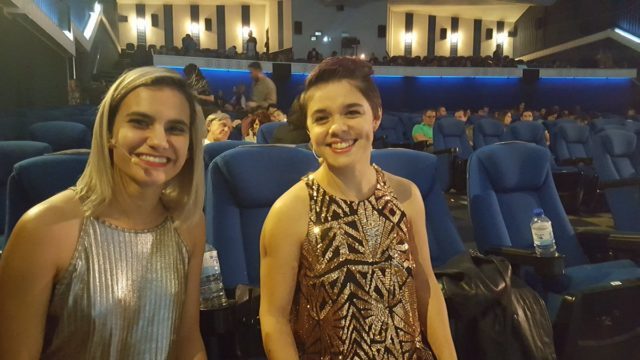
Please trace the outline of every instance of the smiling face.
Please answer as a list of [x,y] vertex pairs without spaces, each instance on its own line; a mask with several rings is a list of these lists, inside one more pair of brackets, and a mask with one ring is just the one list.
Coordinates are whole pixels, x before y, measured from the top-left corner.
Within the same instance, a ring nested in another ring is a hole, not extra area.
[[340,80],[317,85],[307,92],[307,125],[312,146],[316,154],[323,159],[329,167],[347,167],[355,165],[359,161],[369,162],[374,132],[380,124],[380,118],[375,119],[370,105],[360,91],[347,80]]
[[436,112],[431,110],[430,110],[423,112],[423,117],[422,119],[423,123],[429,126],[433,127],[436,117]]
[[190,111],[188,102],[181,93],[173,89],[165,87],[142,87],[133,91],[123,100],[115,117],[112,133],[112,156],[113,164],[116,173],[142,187],[155,187],[162,188],[180,172],[187,158],[189,147]]
[[232,128],[232,124],[230,118],[224,116],[224,118],[211,121],[208,128],[207,138],[210,142],[214,142],[225,141],[227,140],[230,134]]

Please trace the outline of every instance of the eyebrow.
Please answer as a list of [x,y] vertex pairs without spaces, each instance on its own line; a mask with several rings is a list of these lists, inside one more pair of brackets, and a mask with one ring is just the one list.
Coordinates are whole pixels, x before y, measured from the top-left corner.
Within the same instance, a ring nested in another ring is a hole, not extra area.
[[[362,104],[358,103],[350,103],[344,106],[345,109],[361,108],[365,108],[364,107]],[[312,112],[312,115],[314,115],[318,113],[327,113],[330,111],[320,108],[322,109],[317,109]]]

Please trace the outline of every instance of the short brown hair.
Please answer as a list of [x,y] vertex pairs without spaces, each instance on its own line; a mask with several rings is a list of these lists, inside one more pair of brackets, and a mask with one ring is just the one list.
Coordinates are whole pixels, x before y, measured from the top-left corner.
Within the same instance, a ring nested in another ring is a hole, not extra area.
[[322,61],[310,74],[305,83],[305,88],[304,92],[300,98],[300,104],[305,120],[308,106],[305,94],[311,89],[319,85],[340,80],[346,80],[351,82],[359,91],[367,101],[371,107],[374,118],[380,118],[382,107],[380,93],[372,78],[373,70],[371,64],[360,59],[345,57],[331,57]]

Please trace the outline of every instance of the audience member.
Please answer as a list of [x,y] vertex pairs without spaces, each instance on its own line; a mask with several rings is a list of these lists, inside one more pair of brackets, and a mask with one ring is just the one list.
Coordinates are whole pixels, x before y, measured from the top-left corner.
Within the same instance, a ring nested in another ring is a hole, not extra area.
[[460,109],[458,110],[456,110],[454,114],[455,119],[460,120],[458,121],[466,122],[468,117],[465,111],[466,110]]
[[271,119],[271,121],[276,122],[282,122],[287,120],[286,117],[283,112],[278,109],[276,104],[269,104],[267,107],[267,111]]
[[207,81],[197,65],[190,63],[184,67],[183,71],[188,85],[196,96],[198,102],[202,108],[205,116],[207,116],[213,112],[214,97]]
[[261,125],[271,122],[271,118],[266,110],[259,110],[249,115],[243,120],[242,124],[242,128],[243,140],[251,142],[256,142],[256,137],[259,129]]
[[252,88],[252,102],[247,106],[252,107],[259,106],[265,108],[271,103],[277,103],[277,96],[276,87],[273,81],[264,75],[261,64],[258,62],[253,62],[248,65],[250,71],[250,75],[253,81]]
[[433,127],[436,117],[436,111],[432,109],[428,109],[424,111],[422,119],[422,123],[417,124],[413,127],[412,134],[413,139],[415,142],[422,141],[426,141],[429,145],[433,140]]
[[[456,358],[444,300],[430,263],[423,203],[420,193],[411,182],[387,173],[371,163],[372,142],[381,118],[381,102],[379,93],[371,77],[372,67],[365,61],[345,57],[327,59],[309,74],[301,101],[311,139],[310,146],[314,154],[322,160],[318,170],[307,176],[281,197],[272,208],[265,222],[261,238],[261,296],[260,317],[265,349],[269,357],[276,359],[311,358],[348,358],[355,354],[362,358],[379,359],[382,353],[367,345],[383,339],[385,355],[392,358],[405,358],[450,360]],[[361,279],[374,279],[397,291],[371,291],[371,284]],[[374,314],[377,326],[374,330],[355,314]],[[317,313],[329,313],[331,326],[325,326],[325,319],[318,319]],[[406,264],[389,266],[390,259],[399,256]],[[365,244],[377,244],[374,252]],[[329,287],[337,291],[323,291]]]
[[74,359],[140,358],[141,354],[153,358],[206,358],[199,328],[199,282],[205,242],[202,134],[202,116],[185,81],[175,71],[154,67],[142,67],[125,73],[111,86],[98,111],[91,150],[85,170],[74,187],[51,197],[25,213],[15,227],[0,262],[0,348],[5,359],[39,358]]
[[375,54],[375,53],[372,52],[369,59],[369,63],[371,63],[373,65],[378,65],[380,61]]
[[439,118],[448,116],[448,114],[447,109],[443,106],[439,106],[437,112],[437,117]]
[[238,56],[237,47],[234,45],[232,45],[232,46],[228,48],[226,52],[226,56],[230,58],[234,58]]
[[246,109],[246,98],[244,94],[245,92],[245,84],[239,84],[233,87],[234,95],[229,102],[226,107],[227,111],[238,111]]
[[521,121],[533,121],[533,112],[530,110],[524,110],[522,113],[521,117]]
[[287,119],[287,124],[279,127],[275,131],[273,137],[272,142],[276,144],[303,144],[309,142],[309,135],[306,129],[306,120],[302,114],[299,102],[299,95],[292,104]]
[[206,136],[203,141],[205,145],[212,142],[219,142],[228,140],[231,131],[233,127],[230,116],[225,113],[216,113],[208,116],[206,120]]
[[246,51],[245,51],[247,59],[256,59],[258,58],[257,54],[257,39],[253,36],[253,32],[250,30],[248,33],[248,38],[246,41]]
[[307,61],[312,62],[317,62],[321,60],[321,56],[319,52],[315,49],[317,48],[312,48],[307,54]]
[[512,121],[512,116],[511,111],[503,111],[498,113],[497,119],[506,127],[510,125]]
[[194,55],[197,48],[197,44],[190,34],[186,34],[182,39],[182,50],[184,54],[185,55],[190,56]]

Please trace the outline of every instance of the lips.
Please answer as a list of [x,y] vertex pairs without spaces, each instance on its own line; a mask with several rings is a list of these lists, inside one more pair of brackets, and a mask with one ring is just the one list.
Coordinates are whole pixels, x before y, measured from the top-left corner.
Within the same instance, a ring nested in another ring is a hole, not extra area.
[[339,141],[333,142],[327,145],[335,153],[342,153],[349,152],[353,147],[357,140],[343,140]]

